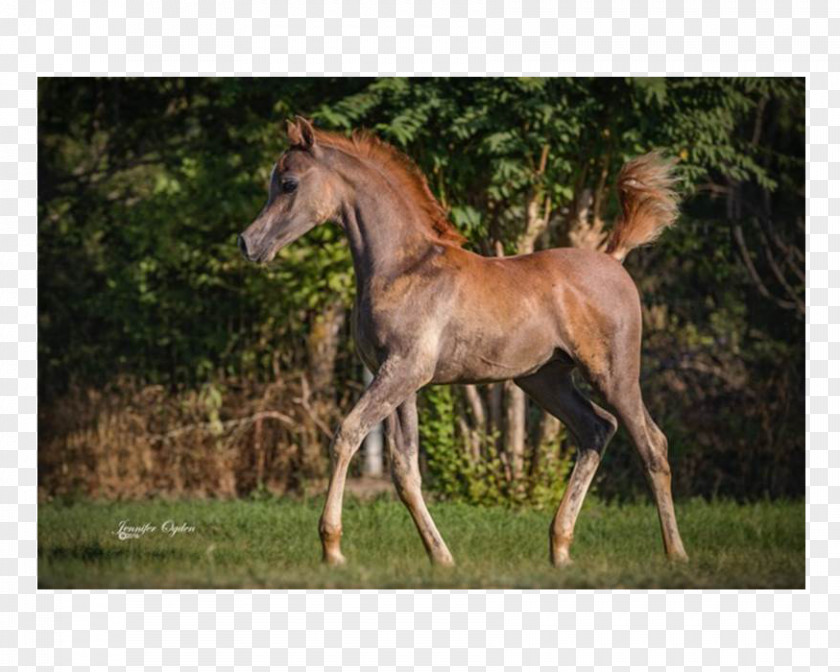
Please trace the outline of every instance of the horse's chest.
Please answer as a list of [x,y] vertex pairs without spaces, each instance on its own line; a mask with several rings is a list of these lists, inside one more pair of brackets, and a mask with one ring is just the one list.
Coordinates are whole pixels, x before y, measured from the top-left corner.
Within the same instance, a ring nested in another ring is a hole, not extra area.
[[417,327],[403,307],[383,306],[365,299],[356,302],[354,309],[354,335],[357,349],[363,360],[369,368],[378,367],[390,352],[410,349],[410,343],[416,334]]

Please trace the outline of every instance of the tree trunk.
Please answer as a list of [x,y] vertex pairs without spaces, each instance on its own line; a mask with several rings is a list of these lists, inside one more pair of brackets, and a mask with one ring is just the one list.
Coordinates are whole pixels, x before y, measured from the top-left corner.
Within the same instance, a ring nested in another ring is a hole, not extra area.
[[542,457],[550,445],[556,440],[560,433],[561,427],[560,421],[555,417],[546,411],[542,411],[538,430],[534,445],[531,462],[529,466],[529,471],[532,476],[537,474],[541,466]]
[[525,453],[526,419],[526,396],[523,390],[512,381],[506,381],[504,385],[505,395],[505,444],[509,454],[513,481],[518,481],[523,473]]
[[[502,409],[503,402],[502,395],[504,386],[500,383],[493,383],[488,386],[489,412],[489,433],[497,432],[501,434],[504,424]],[[499,447],[498,439],[495,444]]]
[[311,381],[312,391],[316,396],[331,389],[334,378],[335,364],[341,341],[340,332],[345,320],[345,310],[343,304],[338,301],[329,306],[322,314],[315,317],[306,343],[309,365],[309,380]]
[[579,248],[597,250],[603,248],[609,233],[604,230],[604,221],[597,214],[594,208],[592,192],[588,188],[584,188],[576,197],[568,218],[566,233],[568,245]]
[[465,439],[469,441],[470,454],[473,462],[477,462],[481,457],[481,449],[484,442],[484,437],[488,430],[486,413],[484,403],[478,390],[475,385],[464,385],[464,394],[470,408],[473,421],[472,428],[469,428],[466,422],[463,423],[462,430]]
[[[345,318],[346,312],[342,303],[335,301],[325,308],[323,312],[312,317],[311,326],[305,342],[307,368],[302,377],[301,403],[312,423],[307,428],[308,439],[301,442],[302,463],[315,464],[325,454],[330,432],[323,432],[322,427],[331,427],[335,423],[334,382],[336,361],[340,346],[340,334]],[[282,375],[278,357],[273,360],[276,379],[280,379]]]
[[[379,422],[371,431],[364,440],[363,447],[364,460],[363,467],[363,472],[366,476],[381,477],[383,473],[383,449],[384,439],[383,424]],[[365,366],[364,371],[364,380],[367,387],[373,381],[373,375]]]

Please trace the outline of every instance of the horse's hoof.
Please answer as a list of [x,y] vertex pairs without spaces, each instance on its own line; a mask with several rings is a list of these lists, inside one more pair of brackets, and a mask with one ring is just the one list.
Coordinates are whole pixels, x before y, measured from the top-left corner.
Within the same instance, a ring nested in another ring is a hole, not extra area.
[[340,553],[334,553],[324,556],[323,560],[326,565],[331,566],[341,566],[346,564],[346,558]]
[[568,550],[564,550],[553,553],[551,559],[551,563],[554,567],[559,568],[568,567],[572,565],[573,561],[570,556]]
[[689,562],[689,556],[683,551],[681,552],[672,553],[667,556],[669,561],[676,563],[685,563]]
[[435,557],[431,558],[432,564],[437,567],[443,567],[450,568],[455,566],[455,562],[451,555],[444,555],[446,556]]

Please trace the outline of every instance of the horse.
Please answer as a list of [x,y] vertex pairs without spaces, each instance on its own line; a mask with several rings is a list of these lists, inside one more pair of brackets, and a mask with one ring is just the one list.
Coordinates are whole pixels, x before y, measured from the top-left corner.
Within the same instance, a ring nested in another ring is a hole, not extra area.
[[[549,532],[550,561],[557,567],[568,564],[576,519],[605,450],[621,420],[638,451],[657,508],[665,551],[669,559],[688,559],[678,530],[673,502],[667,440],[645,409],[639,382],[642,320],[639,290],[621,263],[630,250],[653,241],[678,215],[672,164],[655,151],[626,163],[617,177],[621,211],[604,251],[560,247],[512,257],[485,257],[462,248],[465,239],[454,229],[418,167],[403,153],[369,133],[357,132],[349,137],[316,129],[309,120],[299,117],[286,123],[289,146],[272,168],[267,203],[237,241],[246,260],[266,264],[282,249],[321,223],[333,221],[344,229],[352,255],[356,286],[353,332],[357,352],[375,377],[337,429],[330,447],[331,476],[319,528],[324,563],[336,565],[346,562],[341,550],[343,494],[349,463],[370,430],[385,420],[392,476],[399,498],[409,510],[432,564],[453,565],[453,558],[423,500],[419,467],[417,391],[428,384],[488,383],[513,379],[542,409],[557,417],[570,431],[578,456]],[[603,409],[580,392],[571,376],[577,368],[612,410]]]

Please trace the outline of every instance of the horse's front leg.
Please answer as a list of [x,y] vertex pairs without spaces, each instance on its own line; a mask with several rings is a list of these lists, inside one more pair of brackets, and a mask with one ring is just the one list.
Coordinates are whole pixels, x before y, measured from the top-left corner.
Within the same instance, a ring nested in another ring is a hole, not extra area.
[[347,472],[350,461],[367,435],[377,424],[385,419],[408,397],[428,381],[415,360],[411,362],[401,359],[388,359],[379,369],[374,379],[347,417],[342,422],[333,440],[330,450],[332,468],[328,492],[319,527],[323,551],[323,561],[329,564],[342,564],[345,560],[340,550],[342,502]]

